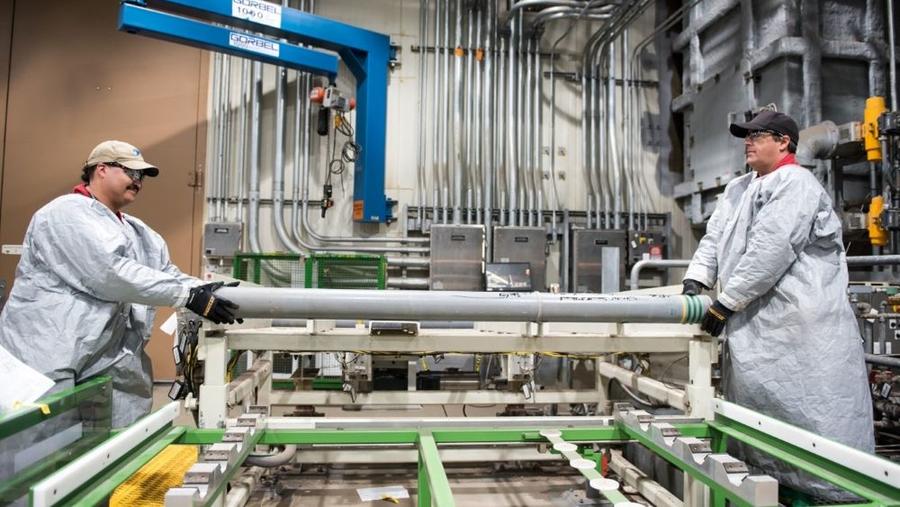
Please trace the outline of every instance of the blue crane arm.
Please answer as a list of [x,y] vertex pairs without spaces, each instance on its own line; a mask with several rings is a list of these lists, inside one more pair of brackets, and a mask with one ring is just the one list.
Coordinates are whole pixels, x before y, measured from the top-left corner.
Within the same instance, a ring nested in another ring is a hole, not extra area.
[[261,0],[126,0],[121,3],[119,29],[323,75],[333,81],[337,73],[337,59],[331,55],[298,46],[303,44],[336,52],[356,79],[356,142],[363,148],[354,166],[353,219],[358,222],[391,223],[393,201],[384,194],[386,144],[387,92],[389,66],[393,53],[388,36],[344,23]]

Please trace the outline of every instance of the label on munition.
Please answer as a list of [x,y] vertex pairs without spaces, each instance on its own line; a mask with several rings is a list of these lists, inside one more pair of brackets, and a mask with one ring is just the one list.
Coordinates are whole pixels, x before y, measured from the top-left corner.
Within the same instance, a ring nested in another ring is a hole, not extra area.
[[266,39],[250,36],[245,34],[234,32],[229,33],[229,45],[238,48],[274,57],[279,58],[280,48],[278,43]]
[[278,5],[262,0],[232,0],[232,16],[239,19],[243,19],[277,28],[281,28],[282,7]]

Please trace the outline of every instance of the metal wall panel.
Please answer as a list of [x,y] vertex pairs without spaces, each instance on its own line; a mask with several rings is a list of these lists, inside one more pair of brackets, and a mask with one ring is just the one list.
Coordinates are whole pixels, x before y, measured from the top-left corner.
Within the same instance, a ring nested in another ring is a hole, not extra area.
[[431,225],[431,249],[430,286],[431,290],[445,290],[478,291],[483,290],[484,250],[484,226],[478,225]]
[[[672,100],[673,112],[684,114],[684,181],[676,186],[675,193],[693,224],[705,223],[715,208],[717,195],[729,181],[746,170],[741,143],[728,132],[727,125],[751,110],[774,103],[778,110],[792,116],[802,129],[825,120],[841,123],[861,120],[866,96],[885,94],[885,52],[884,3],[845,0],[703,0],[690,10],[681,33],[674,39],[673,48],[683,59],[683,92]],[[816,175],[829,184],[828,168],[821,166]]]
[[[622,290],[626,279],[624,260],[627,254],[627,235],[625,231],[575,229],[573,236],[573,286],[576,292],[602,293],[605,285],[607,292]],[[611,275],[618,274],[619,279],[617,285],[607,278]],[[608,250],[614,248],[619,250],[617,256]],[[616,268],[610,268],[609,263],[615,264]],[[609,261],[604,264],[604,258]],[[613,290],[614,285],[618,288]],[[604,284],[604,277],[607,279]]]
[[493,258],[495,262],[526,262],[530,263],[532,288],[537,291],[546,291],[546,250],[547,240],[545,228],[539,227],[516,227],[504,226],[494,228]]

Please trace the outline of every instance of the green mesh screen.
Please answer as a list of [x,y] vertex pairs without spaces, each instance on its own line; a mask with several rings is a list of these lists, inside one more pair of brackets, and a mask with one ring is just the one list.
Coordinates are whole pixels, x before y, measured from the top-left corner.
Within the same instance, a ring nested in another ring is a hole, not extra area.
[[385,289],[387,264],[385,256],[365,255],[317,254],[310,255],[306,262],[305,276],[307,288],[356,289]]

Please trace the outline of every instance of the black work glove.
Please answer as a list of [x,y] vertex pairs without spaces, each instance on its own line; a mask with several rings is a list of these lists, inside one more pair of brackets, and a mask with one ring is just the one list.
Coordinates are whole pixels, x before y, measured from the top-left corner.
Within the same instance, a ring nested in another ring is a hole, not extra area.
[[233,282],[226,285],[222,282],[216,282],[198,286],[191,289],[186,305],[187,308],[197,314],[217,324],[227,323],[232,325],[236,320],[242,324],[242,319],[235,319],[234,312],[240,306],[226,299],[217,297],[212,294],[222,286],[232,287],[237,286],[239,282]]
[[716,337],[720,335],[724,329],[727,321],[735,312],[726,307],[717,300],[708,308],[701,324],[701,330],[705,331],[712,336]]
[[682,295],[688,295],[695,296],[700,294],[703,289],[709,289],[704,285],[697,280],[689,279],[683,279],[683,288]]

